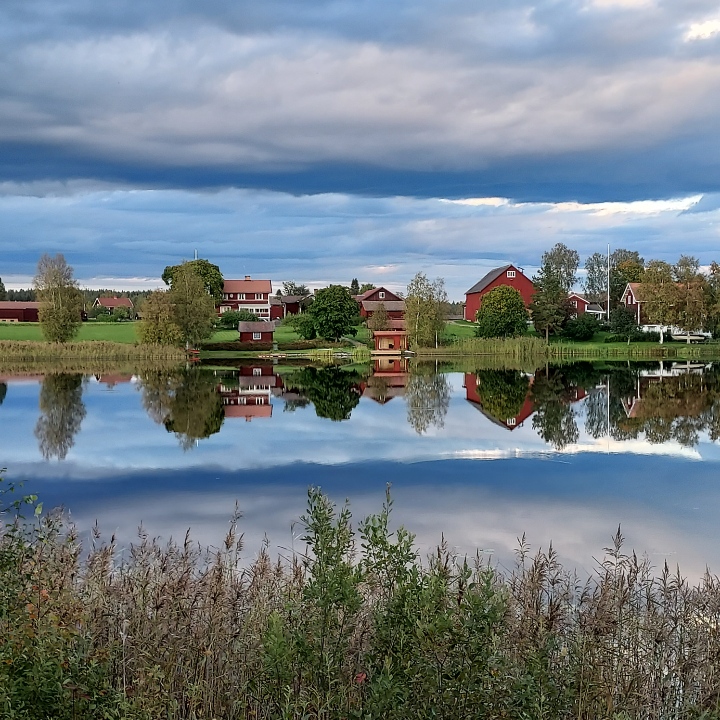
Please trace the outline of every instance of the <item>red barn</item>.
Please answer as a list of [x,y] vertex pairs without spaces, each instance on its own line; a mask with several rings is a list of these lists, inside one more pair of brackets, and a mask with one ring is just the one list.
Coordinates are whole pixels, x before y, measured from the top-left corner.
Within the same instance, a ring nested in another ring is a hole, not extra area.
[[38,302],[12,301],[0,301],[0,322],[38,322],[39,318],[38,314],[40,305]]
[[275,323],[262,321],[252,322],[239,322],[238,327],[238,331],[240,335],[239,340],[242,342],[273,342],[274,337]]
[[532,282],[523,272],[521,268],[509,264],[492,270],[465,293],[466,299],[464,314],[464,319],[471,322],[475,322],[477,312],[480,307],[483,296],[492,290],[503,285],[516,288],[520,293],[527,308],[531,302],[535,288]]

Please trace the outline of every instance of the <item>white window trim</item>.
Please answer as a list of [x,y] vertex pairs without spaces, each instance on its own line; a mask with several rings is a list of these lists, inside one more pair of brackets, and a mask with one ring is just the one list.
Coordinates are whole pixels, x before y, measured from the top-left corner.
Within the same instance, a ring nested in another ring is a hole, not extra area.
[[253,368],[253,376],[261,376],[262,374],[262,368],[256,367],[258,368]]
[[510,278],[515,278],[516,276],[516,272],[513,270],[508,270],[507,273],[507,277]]
[[506,420],[506,424],[510,426],[515,426],[516,424],[516,418],[509,418]]
[[261,340],[262,338],[262,333],[260,332],[253,332],[253,340]]
[[378,294],[378,295],[380,299],[384,299],[385,297],[385,292],[381,291]]

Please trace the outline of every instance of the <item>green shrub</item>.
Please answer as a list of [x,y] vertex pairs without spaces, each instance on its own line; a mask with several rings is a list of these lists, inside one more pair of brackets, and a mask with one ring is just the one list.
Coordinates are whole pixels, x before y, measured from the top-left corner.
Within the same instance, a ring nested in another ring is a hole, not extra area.
[[578,342],[590,341],[600,328],[600,324],[592,315],[584,314],[577,317],[569,319],[563,330],[563,336],[571,340]]

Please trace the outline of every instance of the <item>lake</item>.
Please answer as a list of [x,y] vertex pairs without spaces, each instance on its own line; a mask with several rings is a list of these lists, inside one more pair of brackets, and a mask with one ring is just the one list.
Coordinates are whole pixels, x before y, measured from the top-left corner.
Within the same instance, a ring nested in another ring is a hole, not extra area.
[[648,556],[656,566],[679,564],[690,578],[720,567],[720,444],[720,365],[665,363],[578,364],[537,368],[495,369],[466,364],[408,366],[405,361],[379,360],[374,367],[292,367],[256,361],[232,368],[103,375],[4,375],[0,377],[0,466],[7,467],[6,478],[39,495],[46,508],[63,505],[84,535],[97,521],[106,538],[115,533],[123,547],[132,541],[140,524],[150,535],[181,538],[190,527],[193,538],[204,544],[219,545],[237,501],[248,559],[266,542],[275,554],[302,548],[300,522],[309,485],[320,485],[338,504],[348,499],[356,519],[379,509],[391,483],[394,522],[412,529],[423,552],[428,552],[443,538],[460,553],[480,551],[493,562],[509,565],[523,532],[533,549],[553,544],[563,562],[588,573],[620,525],[628,547]]

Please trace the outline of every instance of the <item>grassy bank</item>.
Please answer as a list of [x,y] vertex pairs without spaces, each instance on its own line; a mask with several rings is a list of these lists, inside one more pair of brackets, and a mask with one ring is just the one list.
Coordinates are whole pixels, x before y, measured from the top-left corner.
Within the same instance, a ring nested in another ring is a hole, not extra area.
[[313,490],[303,522],[304,551],[274,559],[261,547],[249,566],[243,567],[238,522],[232,523],[222,548],[203,552],[189,539],[163,546],[145,535],[123,554],[97,539],[85,550],[57,515],[5,528],[0,541],[0,706],[3,716],[17,720],[141,719],[196,720],[201,718],[406,720],[410,718],[507,718],[579,720],[646,718],[720,718],[720,580],[708,574],[695,587],[668,571],[655,575],[646,561],[624,552],[619,534],[587,583],[561,567],[554,552],[532,554],[521,544],[516,567],[501,571],[480,561],[468,562],[441,546],[423,562],[409,532],[389,530],[389,507],[354,527],[348,508],[336,510],[325,497]]
[[[137,322],[100,323],[89,321],[83,323],[79,329],[75,342],[88,342],[95,341],[130,344],[138,343],[138,339],[136,330]],[[40,342],[45,341],[39,323],[0,323],[0,341],[29,341]]]
[[18,363],[48,363],[70,361],[76,362],[115,361],[138,361],[167,360],[179,362],[185,359],[185,352],[180,348],[167,346],[145,345],[99,341],[77,342],[61,344],[55,343],[24,341],[0,341],[0,365]]

